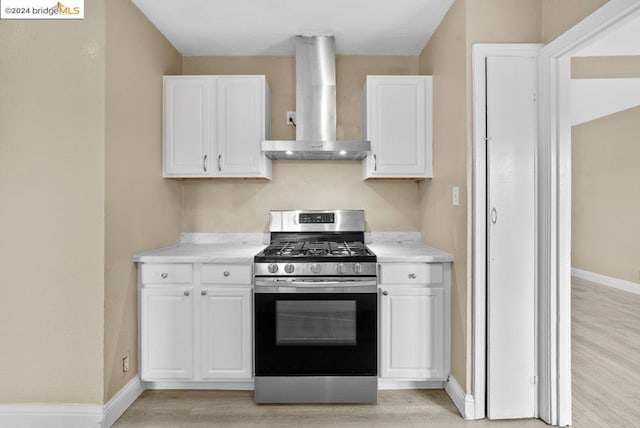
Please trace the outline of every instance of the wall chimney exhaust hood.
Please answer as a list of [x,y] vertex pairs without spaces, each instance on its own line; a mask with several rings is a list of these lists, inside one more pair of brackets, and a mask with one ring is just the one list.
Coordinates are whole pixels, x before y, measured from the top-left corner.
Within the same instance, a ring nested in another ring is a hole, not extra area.
[[370,150],[370,141],[336,141],[336,85],[335,62],[335,40],[333,36],[305,36],[295,37],[296,53],[296,141],[279,140],[263,141],[262,149],[269,158],[277,160],[359,160],[364,159]]

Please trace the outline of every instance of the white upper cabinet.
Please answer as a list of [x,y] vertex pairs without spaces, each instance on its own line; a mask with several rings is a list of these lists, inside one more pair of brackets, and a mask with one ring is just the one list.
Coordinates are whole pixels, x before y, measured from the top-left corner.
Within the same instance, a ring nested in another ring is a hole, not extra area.
[[265,107],[268,103],[268,93],[266,79],[262,76],[220,76],[217,80],[218,117],[217,136],[217,146],[218,150],[216,167],[219,175],[227,177],[258,177],[271,176],[271,161],[262,153],[261,142],[267,138],[267,131],[270,118],[266,113]]
[[250,177],[271,178],[271,161],[262,153],[261,142],[269,137],[269,87],[264,76],[164,76],[164,150],[163,177]]
[[209,169],[211,146],[211,129],[214,124],[215,115],[212,110],[211,99],[216,97],[210,93],[215,90],[215,85],[211,85],[210,78],[198,76],[166,76],[164,80],[164,128],[163,132],[164,142],[164,177],[173,177],[206,176]]
[[432,96],[433,88],[431,76],[367,76],[363,96],[363,122],[364,138],[371,141],[371,152],[363,162],[363,179],[372,178],[432,178]]

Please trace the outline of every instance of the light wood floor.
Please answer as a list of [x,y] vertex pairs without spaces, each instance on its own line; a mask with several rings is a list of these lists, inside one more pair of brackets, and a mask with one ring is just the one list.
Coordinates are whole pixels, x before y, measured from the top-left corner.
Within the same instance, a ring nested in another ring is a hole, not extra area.
[[147,390],[125,413],[114,426],[119,428],[130,427],[209,427],[222,426],[245,427],[447,427],[484,427],[489,425],[499,427],[546,427],[540,420],[521,420],[495,424],[487,421],[464,421],[461,417],[445,392],[441,390],[410,390],[380,391],[378,405],[256,405],[253,401],[253,391],[153,391]]
[[572,408],[573,427],[640,427],[640,296],[574,278],[572,290]]
[[[252,391],[148,391],[144,392],[113,427],[206,427],[223,426],[246,427],[281,427],[286,426],[323,427],[499,427],[545,427],[544,423],[538,420],[494,421],[463,421],[444,390],[414,390],[380,391],[378,405],[255,405]],[[573,426],[578,428],[605,427],[640,427],[640,296],[577,280],[572,289]]]

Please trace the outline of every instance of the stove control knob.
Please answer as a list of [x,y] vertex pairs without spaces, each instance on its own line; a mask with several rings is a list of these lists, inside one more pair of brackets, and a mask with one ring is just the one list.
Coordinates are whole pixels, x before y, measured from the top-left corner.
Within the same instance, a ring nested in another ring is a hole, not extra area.
[[321,269],[321,265],[319,264],[312,264],[310,267],[311,272],[315,274],[316,274],[320,273]]
[[278,270],[278,265],[273,263],[268,265],[268,269],[269,273],[276,273]]
[[346,272],[346,268],[344,264],[343,263],[339,263],[336,268],[338,274],[344,274]]
[[288,273],[289,274],[294,272],[295,268],[296,267],[292,264],[286,264],[284,269],[286,273]]
[[353,267],[354,273],[361,273],[362,271],[362,267],[360,263],[355,263]]

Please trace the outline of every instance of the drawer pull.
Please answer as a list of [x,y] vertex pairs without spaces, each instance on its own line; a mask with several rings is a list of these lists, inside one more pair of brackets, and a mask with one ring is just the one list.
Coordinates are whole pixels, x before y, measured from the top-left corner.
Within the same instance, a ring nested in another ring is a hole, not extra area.
[[166,279],[168,276],[168,275],[165,271],[164,273],[160,273],[162,274],[160,275],[162,279]]
[[184,291],[184,296],[189,296],[190,294],[190,292],[188,291]]
[[207,291],[203,290],[201,292],[202,297],[203,295],[204,297],[207,293]]
[[387,292],[386,290],[382,292],[383,296],[388,296],[388,290]]
[[230,274],[230,272],[228,271],[224,271],[223,275],[226,277],[228,277]]
[[411,279],[415,279],[417,275],[415,273],[411,273],[407,276]]

